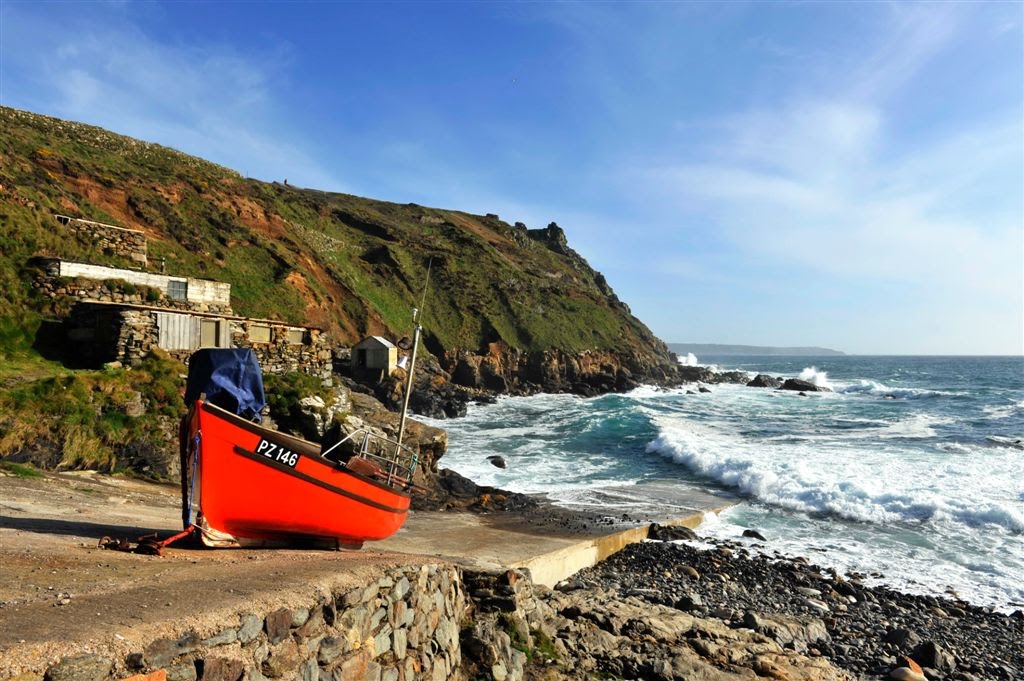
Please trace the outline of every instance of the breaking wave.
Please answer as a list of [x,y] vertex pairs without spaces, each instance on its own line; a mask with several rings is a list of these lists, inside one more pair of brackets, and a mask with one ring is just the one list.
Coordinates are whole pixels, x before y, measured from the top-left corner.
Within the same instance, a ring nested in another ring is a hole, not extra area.
[[875,476],[886,457],[862,448],[825,451],[819,446],[783,446],[748,443],[739,438],[725,436],[710,428],[676,419],[656,419],[659,435],[647,445],[647,450],[686,467],[692,473],[770,505],[805,513],[826,514],[856,521],[883,524],[895,522],[946,522],[967,526],[992,525],[1014,533],[1024,532],[1024,512],[1014,503],[979,502],[969,488],[930,485],[929,471],[906,462],[900,467],[891,465],[886,480]]
[[912,399],[956,394],[947,392],[927,389],[891,387],[876,381],[863,379],[855,383],[832,386],[835,391],[842,394],[867,395],[903,399]]

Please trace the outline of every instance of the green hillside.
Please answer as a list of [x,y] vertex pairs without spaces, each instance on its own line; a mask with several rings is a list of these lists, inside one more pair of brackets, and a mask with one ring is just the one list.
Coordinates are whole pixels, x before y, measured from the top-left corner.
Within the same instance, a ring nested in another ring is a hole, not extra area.
[[61,227],[52,216],[57,213],[143,230],[148,235],[150,263],[165,259],[167,273],[226,281],[232,285],[232,306],[241,315],[271,318],[326,328],[339,343],[352,343],[369,333],[406,334],[413,305],[418,301],[429,261],[433,263],[425,320],[427,348],[436,355],[455,350],[479,352],[497,340],[522,351],[618,351],[656,365],[667,361],[667,348],[619,302],[601,277],[567,246],[559,227],[531,230],[487,216],[297,188],[245,178],[231,170],[176,151],[88,126],[0,107],[0,328],[0,353],[30,346],[40,319],[53,313],[44,300],[32,296],[26,264],[33,255],[56,255],[101,264],[125,264]]

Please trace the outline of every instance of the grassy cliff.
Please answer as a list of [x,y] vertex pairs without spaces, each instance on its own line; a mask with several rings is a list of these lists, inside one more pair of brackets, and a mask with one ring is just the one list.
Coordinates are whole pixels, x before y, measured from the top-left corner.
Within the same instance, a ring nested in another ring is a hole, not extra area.
[[[0,459],[52,467],[92,468],[166,478],[176,478],[176,422],[183,409],[179,394],[184,367],[165,356],[151,356],[139,367],[82,371],[55,362],[54,343],[65,344],[54,324],[69,308],[34,292],[31,258],[44,255],[114,266],[133,266],[56,221],[57,213],[143,231],[147,235],[150,266],[163,262],[167,273],[229,282],[236,313],[325,328],[337,344],[353,344],[368,334],[405,335],[432,262],[424,323],[426,349],[441,359],[489,354],[487,361],[507,373],[525,372],[536,389],[566,386],[587,370],[612,387],[617,363],[638,379],[669,364],[668,350],[615,296],[601,276],[570,248],[557,225],[533,230],[497,218],[259,182],[204,160],[94,127],[0,107]],[[570,374],[563,376],[576,357],[582,358]]]
[[165,259],[168,273],[227,281],[232,284],[232,303],[237,313],[323,327],[340,343],[354,343],[367,333],[405,334],[431,260],[431,283],[425,320],[427,348],[436,355],[453,350],[481,351],[497,340],[522,351],[619,351],[660,360],[667,350],[616,298],[602,278],[568,247],[558,227],[532,230],[508,224],[497,218],[259,182],[200,159],[93,127],[0,107],[0,290],[0,354],[31,343],[37,320],[48,311],[31,293],[24,267],[31,255],[50,254],[104,264],[120,264],[55,223],[54,212],[141,230],[148,234],[150,262]]

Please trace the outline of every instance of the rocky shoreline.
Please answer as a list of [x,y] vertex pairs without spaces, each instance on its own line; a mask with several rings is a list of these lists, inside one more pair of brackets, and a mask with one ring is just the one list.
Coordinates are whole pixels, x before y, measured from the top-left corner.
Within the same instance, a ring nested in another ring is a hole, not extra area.
[[684,543],[651,541],[632,545],[594,567],[585,570],[556,587],[565,594],[585,594],[595,608],[639,600],[654,607],[713,621],[735,631],[752,630],[787,650],[814,660],[823,659],[857,679],[893,678],[914,680],[961,681],[1011,680],[1024,678],[1024,613],[1019,610],[1009,615],[956,600],[900,593],[885,587],[864,585],[864,574],[841,575],[799,557],[768,556],[755,550],[753,543],[723,542]]

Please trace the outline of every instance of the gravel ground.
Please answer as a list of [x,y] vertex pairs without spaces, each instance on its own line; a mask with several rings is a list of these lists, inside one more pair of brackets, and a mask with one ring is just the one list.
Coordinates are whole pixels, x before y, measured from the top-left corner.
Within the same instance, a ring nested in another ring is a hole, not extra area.
[[680,543],[651,541],[629,547],[594,567],[580,573],[562,588],[609,588],[624,596],[636,596],[703,616],[717,617],[736,627],[756,628],[784,644],[767,619],[773,614],[793,616],[808,622],[821,620],[829,636],[810,644],[810,655],[825,655],[834,665],[865,679],[887,677],[895,668],[907,665],[904,655],[921,665],[925,678],[943,681],[1024,680],[1024,614],[1019,610],[1009,615],[954,600],[900,593],[884,587],[865,587],[862,574],[839,575],[800,558],[767,558],[736,542],[717,542],[711,551]]

